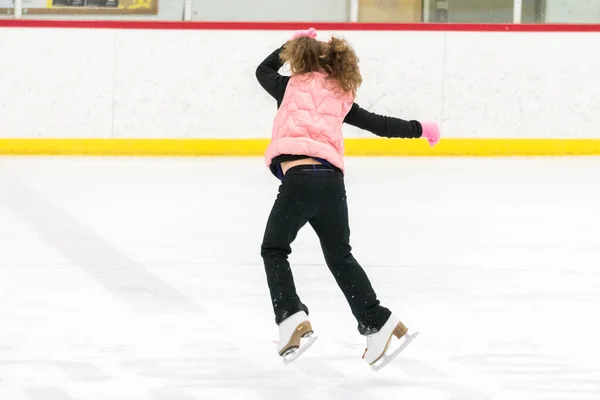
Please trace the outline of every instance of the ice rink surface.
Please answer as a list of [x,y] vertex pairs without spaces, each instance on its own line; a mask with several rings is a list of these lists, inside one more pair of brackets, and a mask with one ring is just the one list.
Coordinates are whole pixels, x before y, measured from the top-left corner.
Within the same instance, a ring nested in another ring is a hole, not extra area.
[[348,158],[347,183],[354,255],[368,273],[381,300],[410,327],[422,333],[413,344],[382,372],[372,372],[361,358],[366,343],[325,264],[315,235],[308,225],[298,236],[291,259],[299,293],[311,311],[312,324],[320,339],[295,364],[284,366],[275,351],[276,332],[260,252],[263,229],[279,183],[257,158],[0,158],[0,400],[179,400],[208,399],[463,400],[600,400],[600,158],[398,158]]

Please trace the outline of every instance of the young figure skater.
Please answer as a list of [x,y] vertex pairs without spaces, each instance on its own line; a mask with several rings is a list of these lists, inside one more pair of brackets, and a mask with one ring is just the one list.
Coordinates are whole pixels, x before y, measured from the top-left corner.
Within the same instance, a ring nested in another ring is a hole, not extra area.
[[[318,235],[327,265],[345,296],[358,325],[358,331],[368,339],[363,359],[372,366],[385,356],[393,335],[405,341],[404,347],[411,338],[404,324],[386,308],[381,305],[364,270],[351,254],[347,201],[345,193],[342,124],[346,123],[371,132],[376,135],[391,138],[426,138],[432,147],[439,141],[440,133],[436,124],[405,120],[374,114],[353,103],[362,80],[356,53],[345,40],[333,38],[328,42],[316,40],[317,32],[312,28],[304,31],[297,31],[288,42],[268,56],[257,68],[256,75],[259,83],[277,102],[278,109],[274,121],[271,141],[265,155],[265,160],[272,173],[282,181],[277,198],[268,219],[261,249],[276,322],[279,328],[278,352],[287,364],[297,358],[314,340],[302,345],[300,339],[312,336],[313,332],[308,316],[308,308],[298,297],[288,259],[292,243],[303,226],[308,222]],[[292,77],[279,75],[278,71],[286,62],[290,65]]]

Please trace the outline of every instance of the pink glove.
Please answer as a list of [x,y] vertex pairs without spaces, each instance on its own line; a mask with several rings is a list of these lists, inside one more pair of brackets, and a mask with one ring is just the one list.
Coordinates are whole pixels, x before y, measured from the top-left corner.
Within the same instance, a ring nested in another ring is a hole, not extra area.
[[440,138],[440,133],[439,128],[437,124],[432,122],[421,122],[422,130],[422,137],[427,139],[431,147],[433,147],[439,142]]
[[313,39],[317,37],[317,32],[314,28],[310,28],[307,30],[299,30],[295,32],[292,36],[292,40],[296,39],[300,37],[307,36],[313,38]]

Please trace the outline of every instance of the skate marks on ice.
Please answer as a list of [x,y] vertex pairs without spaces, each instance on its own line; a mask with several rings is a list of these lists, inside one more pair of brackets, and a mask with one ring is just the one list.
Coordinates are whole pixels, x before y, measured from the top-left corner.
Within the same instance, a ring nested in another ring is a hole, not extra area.
[[290,381],[296,374],[288,372],[286,368],[281,364],[278,356],[262,365],[249,361],[249,357],[240,354],[236,357],[225,357],[217,361],[208,356],[155,358],[136,359],[122,363],[123,367],[134,370],[139,377],[149,379],[159,384],[150,390],[153,400],[174,400],[231,398],[250,399],[280,400],[284,397],[294,398],[294,394],[290,394]]
[[[125,346],[110,358],[100,356],[107,353],[102,351],[91,357],[76,356],[68,346],[60,351],[78,361],[56,360],[0,360],[0,398],[6,398],[7,390],[15,389],[24,394],[14,399],[43,400],[90,400],[132,398],[143,400],[205,400],[224,398],[279,400],[286,398],[293,400],[324,398],[339,400],[378,400],[401,397],[432,400],[590,400],[600,398],[600,371],[575,365],[565,358],[532,353],[532,349],[517,350],[513,345],[497,352],[447,357],[436,349],[420,349],[402,355],[380,372],[373,373],[352,348],[339,352],[339,344],[329,351],[316,347],[288,367],[283,366],[277,354],[269,350],[271,346],[259,345],[254,348],[240,347],[225,342],[180,344],[160,352],[170,356],[135,357],[148,351],[136,345]],[[428,352],[438,354],[429,357]],[[291,380],[294,384],[290,391]]]
[[600,399],[600,369],[585,368],[571,364],[565,357],[532,353],[524,351],[520,352],[507,352],[460,356],[452,358],[455,362],[477,368],[484,371],[484,373],[496,376],[501,381],[499,388],[502,392],[511,393],[518,393],[529,399],[553,399],[585,400]]
[[53,400],[80,400],[69,393],[69,385],[86,386],[97,384],[102,384],[111,380],[111,376],[92,363],[61,360],[6,360],[0,360],[0,374],[6,377],[5,381],[0,384],[0,398],[4,399]]
[[[324,398],[339,400],[378,400],[388,397],[382,395],[387,391],[398,396],[402,389],[431,390],[431,386],[396,376],[382,378],[372,375],[370,370],[354,358],[352,359],[363,373],[345,373],[329,365],[329,361],[318,358],[300,359],[287,369],[279,363],[269,367],[247,364],[242,361],[222,360],[222,364],[214,365],[205,358],[141,359],[126,363],[127,367],[134,368],[143,376],[166,380],[169,383],[162,388],[153,390],[155,400],[195,399],[218,398],[210,394],[222,393],[230,397],[271,400],[279,400],[286,398],[297,400]],[[490,397],[479,391],[448,382],[439,385],[437,389],[449,394],[451,399],[462,400],[484,400]]]
[[319,356],[314,359],[296,362],[295,368],[305,372],[305,376],[322,377],[323,383],[313,382],[314,385],[329,386],[328,397],[338,399],[382,399],[401,394],[411,394],[413,399],[494,400],[595,400],[600,399],[600,368],[585,368],[567,357],[548,355],[537,352],[536,347],[526,348],[512,344],[491,344],[493,352],[455,356],[450,355],[439,349],[421,347],[408,355],[404,353],[380,372],[368,374],[348,366],[356,363],[355,357],[342,356],[334,357]]
[[295,378],[313,386],[321,388],[317,393],[319,397],[306,396],[302,391],[295,397],[289,397],[295,399],[323,398],[339,400],[379,400],[404,397],[410,393],[413,400],[427,399],[478,400],[484,400],[492,398],[486,393],[473,387],[455,382],[446,374],[425,362],[409,358],[403,358],[401,362],[392,363],[384,370],[378,373],[374,373],[365,362],[354,356],[339,356],[335,357],[318,357],[305,361],[299,360],[294,366],[301,374]]
[[203,308],[150,272],[123,252],[108,243],[78,221],[25,185],[3,174],[0,178],[0,184],[4,188],[0,193],[0,202],[22,219],[48,243],[57,249],[68,259],[97,281],[105,288],[127,304],[134,307],[139,311],[157,312],[166,311],[181,311],[204,312]]
[[327,392],[327,398],[342,400],[352,399],[363,400],[387,399],[406,395],[410,393],[413,399],[487,400],[492,398],[493,391],[488,386],[475,384],[471,380],[463,379],[455,373],[449,373],[439,368],[430,362],[405,356],[404,352],[384,369],[375,373],[365,362],[354,356],[318,357],[310,361],[303,362],[299,360],[295,365],[304,373],[306,378],[311,378],[316,386],[328,387]]
[[67,393],[63,390],[58,388],[52,387],[47,387],[45,388],[41,387],[36,388],[31,388],[26,391],[27,397],[30,400],[75,400]]
[[76,382],[80,383],[102,381],[110,380],[110,375],[104,372],[97,366],[88,362],[81,362],[62,360],[0,360],[0,371],[8,372],[12,369],[17,370],[53,370],[61,375],[70,382]]
[[[178,400],[232,398],[278,400],[285,397],[294,400],[325,398],[340,400],[375,400],[387,398],[392,394],[398,395],[409,391],[422,395],[412,398],[424,400],[423,393],[444,393],[443,399],[468,400],[483,400],[491,398],[488,394],[458,383],[454,383],[453,379],[419,361],[407,360],[404,371],[411,371],[410,375],[396,371],[385,376],[372,373],[365,364],[355,357],[341,357],[336,360],[331,360],[321,357],[304,358],[293,364],[293,368],[284,368],[276,357],[265,357],[262,362],[249,361],[254,358],[242,353],[236,357],[228,355],[216,361],[207,355],[188,357],[170,357],[136,358],[119,362],[119,367],[125,370],[139,383],[131,394],[140,399],[165,400]],[[106,387],[102,394],[109,398],[117,392],[119,383],[124,381],[123,376],[115,376],[102,384]],[[67,394],[69,384],[63,384],[64,390]],[[290,381],[294,381],[293,391],[290,391]],[[86,396],[85,398],[94,399],[103,397]],[[430,399],[442,398],[434,396]],[[80,396],[73,399],[80,400]]]

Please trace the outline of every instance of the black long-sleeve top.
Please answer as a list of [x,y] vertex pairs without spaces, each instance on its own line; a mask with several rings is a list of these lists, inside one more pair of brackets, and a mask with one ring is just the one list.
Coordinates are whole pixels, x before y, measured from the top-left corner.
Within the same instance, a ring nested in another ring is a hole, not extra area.
[[[408,121],[398,118],[380,115],[368,111],[360,107],[358,104],[354,103],[345,118],[344,122],[382,137],[393,138],[420,138],[422,135],[422,126],[418,121],[414,120]],[[261,86],[277,101],[277,109],[281,106],[290,77],[279,74],[279,70],[283,67],[283,63],[280,57],[280,53],[283,48],[282,46],[269,55],[256,69],[256,77]],[[279,175],[277,172],[279,163],[304,157],[297,156],[282,155],[273,160],[273,164],[271,169],[275,175]]]

